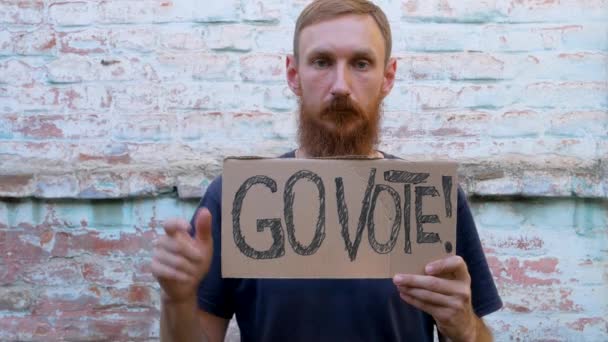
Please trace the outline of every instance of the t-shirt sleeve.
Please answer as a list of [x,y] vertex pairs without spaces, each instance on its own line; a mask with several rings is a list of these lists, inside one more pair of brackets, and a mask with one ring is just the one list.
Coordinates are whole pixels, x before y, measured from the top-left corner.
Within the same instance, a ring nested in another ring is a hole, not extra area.
[[486,260],[478,234],[464,191],[460,187],[458,189],[457,239],[456,254],[462,257],[466,262],[471,278],[472,305],[476,314],[481,317],[496,311],[502,307],[502,303]]
[[[199,209],[204,207],[208,209],[212,216],[212,235],[214,248],[212,260],[208,273],[204,279],[200,282],[197,293],[198,307],[202,310],[223,318],[230,319],[234,313],[234,305],[232,293],[234,286],[234,279],[228,279],[222,278],[221,269],[221,177],[217,177],[209,186],[199,205]],[[192,217],[191,226],[194,227],[195,217]]]

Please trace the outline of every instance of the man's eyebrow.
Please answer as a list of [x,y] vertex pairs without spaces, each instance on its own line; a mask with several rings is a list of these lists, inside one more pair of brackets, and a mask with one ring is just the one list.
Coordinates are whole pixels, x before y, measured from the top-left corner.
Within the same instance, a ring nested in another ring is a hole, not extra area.
[[315,48],[308,53],[308,56],[329,56],[333,55],[329,49],[321,48]]
[[365,58],[374,59],[375,57],[373,50],[366,48],[362,48],[364,49],[359,49],[355,50],[354,55],[355,56],[359,58]]
[[[375,55],[372,49],[366,48],[362,48],[354,50],[353,55],[356,58],[362,58],[375,59]],[[330,49],[322,48],[316,48],[311,50],[308,54],[308,56],[333,56],[334,54]]]

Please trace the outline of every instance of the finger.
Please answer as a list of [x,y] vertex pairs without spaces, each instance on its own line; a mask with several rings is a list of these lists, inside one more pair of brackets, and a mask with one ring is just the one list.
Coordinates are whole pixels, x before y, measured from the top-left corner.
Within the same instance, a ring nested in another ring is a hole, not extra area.
[[195,228],[195,235],[198,241],[200,241],[206,244],[212,244],[212,218],[211,214],[207,208],[202,208],[197,211],[196,215]]
[[467,265],[462,257],[456,255],[448,257],[427,264],[424,271],[429,275],[439,275],[452,273],[459,279],[463,279],[469,276]]
[[185,257],[191,261],[197,263],[202,261],[203,257],[202,253],[193,245],[192,240],[189,236],[182,239],[175,237],[161,236],[157,241],[156,248],[167,251],[168,253],[180,255]]
[[406,274],[398,274],[393,279],[394,284],[398,286],[402,286],[410,288],[416,288],[425,289],[434,292],[449,295],[458,293],[457,284],[453,281],[433,276]]
[[189,275],[195,277],[197,276],[197,269],[195,265],[189,260],[182,256],[170,253],[162,249],[158,249],[155,253],[154,258],[155,261],[169,267],[176,269]]
[[400,292],[400,297],[407,303],[435,317],[439,312],[441,308],[433,304],[422,301],[407,294],[401,293]]
[[161,280],[172,280],[187,281],[191,279],[191,277],[184,273],[180,271],[162,264],[157,262],[153,261],[151,265],[151,269],[152,273],[156,279]]
[[443,294],[430,291],[423,289],[418,288],[398,287],[399,292],[406,295],[423,302],[437,306],[444,307],[455,307],[457,303],[454,298]]
[[172,218],[171,219],[165,220],[162,225],[165,231],[166,235],[171,236],[175,236],[178,232],[182,232],[187,233],[189,228],[189,226],[188,222],[182,219]]

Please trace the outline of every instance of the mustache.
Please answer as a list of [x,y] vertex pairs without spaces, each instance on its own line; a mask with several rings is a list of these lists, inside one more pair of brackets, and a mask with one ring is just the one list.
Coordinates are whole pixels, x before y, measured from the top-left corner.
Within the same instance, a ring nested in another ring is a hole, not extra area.
[[358,103],[348,96],[336,96],[323,107],[322,112],[322,116],[332,116],[351,117],[349,116],[358,117],[364,117],[364,111]]

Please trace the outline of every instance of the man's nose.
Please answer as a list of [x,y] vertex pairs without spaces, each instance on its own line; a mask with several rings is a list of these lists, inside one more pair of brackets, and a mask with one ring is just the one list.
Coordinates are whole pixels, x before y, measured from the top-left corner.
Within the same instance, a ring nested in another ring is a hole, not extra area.
[[348,66],[340,63],[337,63],[336,70],[334,74],[335,78],[332,86],[331,93],[334,97],[339,96],[350,96],[350,76],[348,70]]

